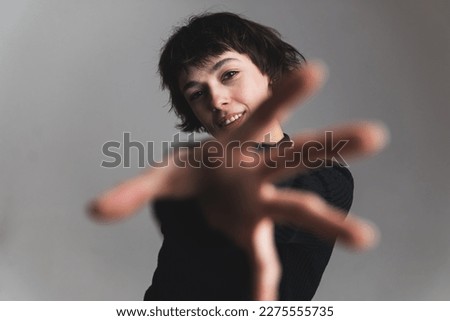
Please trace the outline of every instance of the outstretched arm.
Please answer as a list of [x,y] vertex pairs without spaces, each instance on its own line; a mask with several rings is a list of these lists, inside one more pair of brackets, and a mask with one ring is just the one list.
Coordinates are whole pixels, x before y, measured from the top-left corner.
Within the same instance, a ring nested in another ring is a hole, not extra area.
[[[375,233],[371,226],[352,216],[346,218],[338,209],[332,207],[315,194],[297,191],[277,189],[273,183],[296,172],[305,171],[311,158],[324,159],[328,156],[324,149],[312,149],[307,153],[303,153],[305,144],[313,141],[326,147],[326,138],[323,130],[301,133],[293,138],[293,146],[286,148],[282,154],[259,154],[261,161],[251,166],[242,166],[243,162],[248,164],[248,155],[240,149],[226,149],[226,144],[231,141],[246,142],[257,136],[261,136],[263,128],[274,118],[284,119],[295,105],[304,100],[319,88],[324,76],[323,70],[319,65],[309,64],[285,77],[279,84],[270,99],[263,103],[249,118],[245,124],[226,136],[216,137],[217,144],[223,146],[222,157],[232,157],[232,162],[223,162],[221,166],[207,167],[210,151],[204,147],[205,142],[198,148],[171,155],[168,167],[151,169],[142,175],[123,183],[99,196],[90,206],[92,216],[99,220],[115,220],[127,217],[148,202],[163,197],[178,198],[193,197],[197,198],[210,225],[221,230],[248,253],[253,269],[253,297],[258,300],[275,300],[280,276],[280,268],[274,243],[273,230],[274,223],[280,222],[293,224],[323,237],[333,239],[337,237],[344,244],[353,248],[367,248],[375,242]],[[370,155],[381,149],[386,141],[387,133],[383,126],[368,122],[360,122],[327,129],[333,131],[334,140],[349,141],[340,149],[340,155],[346,159]],[[201,166],[180,167],[178,162],[174,162],[175,158],[185,160],[202,159]],[[270,162],[264,161],[270,158]]]

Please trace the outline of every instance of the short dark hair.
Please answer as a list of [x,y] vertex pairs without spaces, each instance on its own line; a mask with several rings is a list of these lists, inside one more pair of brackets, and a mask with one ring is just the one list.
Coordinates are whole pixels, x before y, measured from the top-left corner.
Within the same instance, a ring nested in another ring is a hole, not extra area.
[[233,13],[223,12],[219,13],[206,13],[190,17],[186,25],[176,28],[162,49],[159,64],[159,70],[163,89],[169,89],[170,93],[171,109],[175,109],[176,114],[182,122],[176,127],[186,132],[204,131],[203,126],[194,114],[179,87],[179,77],[181,72],[191,66],[197,67],[203,65],[209,58],[218,56],[227,51],[232,50],[247,55],[263,74],[268,75],[272,82],[280,79],[283,73],[298,68],[306,59],[291,45],[281,40],[280,35],[275,29],[253,22]]

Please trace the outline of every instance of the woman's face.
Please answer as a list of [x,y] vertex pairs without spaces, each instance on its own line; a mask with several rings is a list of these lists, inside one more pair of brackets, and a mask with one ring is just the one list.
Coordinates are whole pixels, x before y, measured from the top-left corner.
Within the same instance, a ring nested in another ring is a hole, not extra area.
[[[214,136],[233,130],[242,124],[247,117],[265,100],[271,95],[270,81],[268,76],[262,73],[247,55],[238,53],[234,51],[227,51],[217,57],[212,57],[207,63],[200,67],[189,67],[186,72],[181,73],[179,84],[181,91],[192,110],[207,131]],[[284,137],[279,124],[276,120],[267,127],[266,133],[271,133],[271,141],[277,141]],[[264,137],[258,137],[254,138],[262,141]]]

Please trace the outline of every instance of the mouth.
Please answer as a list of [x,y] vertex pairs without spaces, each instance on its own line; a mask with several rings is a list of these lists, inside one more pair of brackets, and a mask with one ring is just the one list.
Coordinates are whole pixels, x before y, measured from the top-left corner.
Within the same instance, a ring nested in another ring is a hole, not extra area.
[[241,122],[245,112],[239,112],[241,113],[237,113],[229,115],[223,118],[219,121],[219,127],[223,128],[234,125]]

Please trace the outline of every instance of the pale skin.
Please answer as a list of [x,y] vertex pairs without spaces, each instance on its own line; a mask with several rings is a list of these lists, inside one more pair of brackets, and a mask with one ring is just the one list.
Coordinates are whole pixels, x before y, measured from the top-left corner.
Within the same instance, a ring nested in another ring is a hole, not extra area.
[[[376,233],[372,226],[351,215],[347,218],[338,210],[313,193],[276,188],[274,183],[283,178],[305,170],[301,164],[295,168],[270,168],[263,162],[250,168],[239,166],[240,161],[247,158],[239,150],[233,149],[233,167],[218,166],[212,169],[205,166],[181,168],[175,165],[171,154],[168,167],[150,169],[141,175],[120,184],[97,197],[90,206],[90,213],[96,219],[102,221],[113,221],[126,218],[148,203],[160,198],[197,198],[211,227],[219,229],[246,251],[251,261],[253,273],[253,299],[258,300],[276,300],[281,271],[276,251],[273,229],[275,223],[295,225],[330,240],[337,238],[344,245],[357,249],[370,248],[376,242]],[[224,145],[230,141],[262,141],[266,134],[270,133],[271,141],[279,141],[284,135],[279,121],[285,118],[293,108],[317,91],[324,79],[324,68],[318,64],[308,64],[284,77],[275,85],[244,55],[233,52],[228,52],[214,58],[201,68],[189,68],[187,73],[180,75],[180,87],[196,116],[216,141]],[[357,122],[331,129],[336,139],[350,140],[339,153],[346,159],[370,155],[380,150],[387,142],[387,132],[383,125],[369,122]],[[299,134],[292,138],[294,144],[285,155],[278,155],[275,160],[282,163],[284,157],[288,158],[290,154],[300,150],[304,143],[313,140],[324,143],[323,129]],[[181,152],[181,158],[207,159],[209,153],[198,149]],[[319,151],[313,156],[323,158],[323,153]]]

